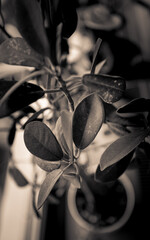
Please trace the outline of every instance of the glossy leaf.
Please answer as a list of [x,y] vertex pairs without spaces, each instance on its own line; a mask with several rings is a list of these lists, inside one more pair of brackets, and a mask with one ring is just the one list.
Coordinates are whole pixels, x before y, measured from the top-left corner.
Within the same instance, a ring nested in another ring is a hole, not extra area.
[[[40,98],[43,97],[44,93],[43,89],[37,85],[30,83],[24,83],[13,92],[5,102],[1,105],[0,106],[0,118],[7,116],[16,111],[20,110],[25,107],[34,102]],[[4,96],[7,91],[16,83],[16,81],[12,81],[0,80],[0,99]]]
[[45,160],[52,161],[57,161],[62,159],[63,155],[61,148],[56,138],[50,129],[47,125],[41,122],[37,121],[33,121],[26,125],[24,133],[24,138],[25,144],[28,150],[34,155]]
[[114,181],[120,177],[127,168],[129,165],[133,155],[134,151],[131,152],[127,155],[121,159],[121,160],[106,168],[102,171],[101,172],[100,165],[98,165],[95,175],[95,178],[97,181],[106,182]]
[[98,75],[94,74],[87,74],[83,76],[82,81],[91,91],[96,92],[102,98],[104,102],[109,103],[113,103],[119,100],[122,96],[125,90],[126,85],[125,84],[125,80],[120,77],[116,76],[112,76],[101,74]]
[[56,162],[57,161],[51,162],[53,161],[47,161],[39,158],[35,158],[35,162],[39,167],[45,171],[50,172],[54,170],[59,168],[60,166],[60,161]]
[[40,209],[46,200],[54,186],[62,174],[64,172],[60,169],[57,169],[53,171],[49,173],[48,173],[44,181],[41,186],[39,193],[38,200],[38,209]]
[[34,50],[44,56],[49,56],[50,53],[48,40],[47,37],[44,26],[42,14],[41,10],[40,5],[37,0],[15,0],[15,9],[16,13],[17,25],[19,31],[23,37]]
[[109,146],[104,152],[101,157],[100,161],[100,165],[101,171],[119,161],[135,149],[144,139],[147,135],[148,135],[149,131],[148,129],[145,129],[141,130],[137,130],[137,131],[126,135],[118,139]]
[[19,169],[14,166],[9,168],[9,172],[12,177],[18,186],[23,187],[29,184],[29,182],[28,181],[20,171]]
[[75,110],[73,118],[73,140],[75,144],[79,149],[83,149],[85,148],[93,141],[101,127],[105,117],[105,114],[103,104],[100,98],[95,94],[91,94],[82,100],[78,105]]
[[128,103],[124,105],[117,109],[117,113],[130,113],[143,112],[147,112],[145,111],[149,112],[150,110],[150,99],[141,98],[138,98],[134,99]]
[[23,38],[16,37],[18,38],[10,38],[4,41],[0,46],[0,62],[6,63],[7,64],[16,65],[33,67],[38,68],[42,68],[40,67],[44,65],[43,57],[32,49]]

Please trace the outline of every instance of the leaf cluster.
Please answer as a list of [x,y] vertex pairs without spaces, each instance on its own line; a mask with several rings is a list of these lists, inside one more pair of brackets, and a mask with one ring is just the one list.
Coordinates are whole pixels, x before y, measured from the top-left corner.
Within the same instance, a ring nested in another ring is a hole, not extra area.
[[[107,124],[114,133],[118,134],[119,138],[106,149],[100,158],[95,174],[95,181],[104,182],[108,182],[115,181],[128,167],[138,146],[149,136],[150,128],[150,100],[142,98],[134,99],[117,109],[113,105],[125,96],[126,86],[125,79],[119,76],[112,76],[99,73],[105,61],[101,62],[97,69],[97,60],[100,49],[101,39],[98,39],[96,43],[90,73],[86,73],[82,76],[75,76],[65,77],[62,61],[64,54],[63,44],[74,32],[77,25],[77,14],[75,6],[68,0],[45,0],[41,1],[33,0],[15,0],[14,2],[17,27],[22,37],[10,37],[0,45],[0,62],[7,64],[8,68],[10,65],[32,67],[30,73],[24,76],[17,81],[10,77],[10,72],[6,73],[4,78],[0,78],[0,119],[9,116],[14,120],[8,138],[9,145],[12,145],[15,137],[16,129],[16,125],[20,124],[22,129],[24,129],[24,141],[27,148],[36,158],[35,163],[46,172],[46,177],[41,186],[38,199],[38,209],[42,206],[48,197],[58,180],[62,178],[66,179],[77,187],[82,187],[86,180],[85,174],[82,170],[78,160],[80,156],[81,151],[85,150],[94,140],[101,128],[103,124]],[[36,111],[29,105],[42,98],[48,98],[49,105]],[[45,119],[42,114],[48,109],[51,109],[53,116],[55,127],[52,129],[49,119]],[[10,174],[14,176],[18,175],[21,180],[21,185],[25,185],[26,181],[16,169],[11,169]],[[80,96],[76,104],[74,100],[74,89]],[[29,119],[21,126],[20,120],[26,116]],[[56,109],[56,104],[60,107]],[[62,111],[61,106],[65,106]],[[15,117],[17,111],[19,115]],[[42,115],[42,119],[38,117]]]

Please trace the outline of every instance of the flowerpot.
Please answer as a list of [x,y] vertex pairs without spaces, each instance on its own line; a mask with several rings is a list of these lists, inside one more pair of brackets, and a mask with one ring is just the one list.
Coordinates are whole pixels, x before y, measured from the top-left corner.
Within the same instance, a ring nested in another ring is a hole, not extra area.
[[129,234],[124,227],[128,221],[133,211],[135,203],[135,194],[133,185],[128,176],[124,173],[119,179],[120,184],[121,183],[125,190],[126,196],[126,202],[125,209],[122,216],[115,222],[111,225],[97,227],[89,223],[81,217],[81,216],[77,208],[76,201],[77,189],[75,188],[71,185],[68,190],[67,200],[66,225],[66,240],[101,240],[105,239],[105,240],[109,239],[113,240],[124,240],[128,239],[128,240],[132,239]]

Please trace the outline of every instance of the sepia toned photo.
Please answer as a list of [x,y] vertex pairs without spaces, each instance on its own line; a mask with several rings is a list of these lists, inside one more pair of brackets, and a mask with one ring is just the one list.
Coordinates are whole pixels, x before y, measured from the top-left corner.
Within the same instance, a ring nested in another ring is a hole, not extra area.
[[150,203],[150,0],[0,0],[0,240],[127,240],[150,239],[149,229]]

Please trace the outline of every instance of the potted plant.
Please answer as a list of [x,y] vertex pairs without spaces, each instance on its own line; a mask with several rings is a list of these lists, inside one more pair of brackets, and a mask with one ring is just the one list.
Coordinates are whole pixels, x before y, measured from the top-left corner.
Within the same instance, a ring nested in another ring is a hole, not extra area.
[[[134,194],[132,184],[126,175],[122,175],[135,158],[137,148],[144,140],[149,138],[149,115],[143,114],[149,112],[149,99],[140,98],[136,99],[132,99],[126,97],[126,87],[125,80],[118,76],[112,76],[99,73],[104,63],[104,62],[97,67],[98,54],[100,47],[101,39],[97,40],[89,73],[85,73],[83,76],[73,75],[68,65],[66,56],[68,53],[67,39],[74,33],[77,25],[77,14],[75,6],[68,0],[59,1],[49,0],[37,1],[39,0],[14,0],[15,18],[15,24],[22,37],[12,37],[8,34],[8,38],[0,46],[0,61],[6,64],[32,67],[31,72],[18,81],[10,77],[10,73],[6,73],[4,79],[0,79],[0,117],[3,118],[7,116],[13,117],[14,123],[11,132],[10,143],[12,143],[15,135],[16,124],[20,123],[25,116],[29,119],[21,126],[24,131],[24,140],[27,148],[35,157],[35,163],[46,172],[46,177],[40,188],[38,197],[37,208],[40,209],[46,201],[55,185],[62,179],[65,179],[77,188],[82,188],[81,199],[86,199],[86,206],[89,210],[91,215],[100,209],[96,201],[101,201],[102,207],[106,201],[108,206],[110,197],[115,196],[113,207],[120,203],[114,192],[117,192],[117,183],[121,187],[124,199],[131,198],[129,201],[131,205],[124,204],[118,215],[113,222],[116,227],[111,227],[110,215],[106,217],[108,231],[117,230],[116,223],[119,219],[123,219],[123,222],[118,224],[120,228],[127,221],[131,214],[134,203]],[[87,148],[93,141],[99,132],[103,124],[107,124],[114,132],[118,134],[119,138],[110,145],[104,152],[100,158],[100,161],[95,172],[92,176],[87,175],[85,169],[81,166],[79,161],[81,152]],[[47,98],[47,106],[36,111],[29,105],[41,98]],[[124,183],[124,179],[129,182],[126,194],[123,189]],[[118,108],[115,103],[121,102],[123,98],[127,102]],[[43,115],[48,108],[51,112],[51,116]],[[126,209],[130,210],[127,218],[126,216]],[[105,225],[103,220],[97,219]],[[5,23],[3,30],[5,34]],[[16,117],[16,112],[19,113]]]

